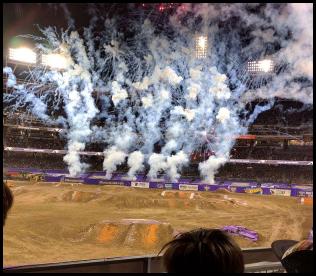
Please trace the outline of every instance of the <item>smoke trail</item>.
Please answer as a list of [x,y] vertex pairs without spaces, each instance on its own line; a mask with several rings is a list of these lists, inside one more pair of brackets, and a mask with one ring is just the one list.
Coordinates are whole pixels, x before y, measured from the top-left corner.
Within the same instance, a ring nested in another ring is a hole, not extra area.
[[267,104],[263,106],[257,105],[254,110],[252,114],[251,114],[246,122],[246,126],[248,127],[249,125],[253,123],[260,113],[261,113],[267,110],[272,109],[270,108],[274,105],[274,101],[272,101]]
[[10,67],[7,67],[3,68],[3,73],[8,75],[7,83],[7,87],[10,88],[15,86],[16,84],[16,78],[14,74],[13,73],[12,69]]
[[153,153],[149,158],[148,163],[150,166],[150,170],[148,174],[149,177],[153,179],[156,178],[158,173],[161,172],[165,171],[168,167],[168,165],[166,161],[166,156],[165,156],[161,154]]
[[206,182],[210,184],[214,184],[214,176],[218,168],[226,162],[227,160],[226,158],[222,157],[216,158],[218,157],[211,156],[209,159],[199,164],[199,169]]
[[182,167],[183,166],[187,164],[189,160],[187,155],[182,151],[178,151],[175,155],[170,156],[167,158],[168,174],[172,181],[176,181],[180,176],[180,175],[178,172]]
[[103,164],[103,168],[106,172],[106,178],[109,179],[111,178],[113,171],[117,170],[116,169],[116,166],[121,164],[124,163],[127,154],[122,151],[119,150],[114,146],[104,152],[105,157],[104,160]]
[[130,178],[131,179],[135,179],[135,175],[137,172],[142,170],[144,166],[143,167],[144,158],[143,154],[139,151],[135,151],[130,154],[128,158],[128,165],[130,168],[128,175]]
[[[160,12],[139,12],[133,8],[128,11],[131,16],[104,13],[93,6],[87,10],[91,17],[89,26],[83,29],[83,36],[74,30],[75,25],[66,4],[62,4],[71,31],[59,31],[52,27],[42,28],[43,37],[37,39],[37,49],[46,53],[60,53],[66,59],[66,68],[62,71],[39,67],[30,72],[39,85],[31,86],[16,85],[16,77],[10,68],[4,68],[3,73],[8,75],[7,86],[12,92],[3,94],[6,108],[12,110],[25,109],[48,123],[57,122],[63,123],[67,130],[68,152],[64,159],[68,166],[71,175],[76,175],[85,170],[88,165],[81,162],[78,152],[83,150],[88,142],[102,143],[105,147],[103,168],[109,179],[118,166],[126,161],[130,169],[128,174],[131,179],[146,165],[150,167],[148,177],[153,178],[164,171],[173,181],[179,178],[182,167],[188,164],[190,154],[202,147],[215,154],[199,165],[200,173],[208,183],[214,183],[214,176],[219,167],[226,163],[237,136],[244,134],[260,113],[273,107],[276,97],[300,101],[309,106],[313,104],[313,81],[312,4],[185,4],[181,5],[168,17]],[[276,64],[274,73],[251,75],[247,70],[247,61],[271,58]],[[197,58],[195,38],[204,35],[208,40],[205,58]],[[247,109],[246,105],[259,98],[266,99],[268,103],[263,106],[257,105],[253,111]],[[38,93],[41,89],[48,92],[44,96]],[[102,123],[94,125],[100,119]]]

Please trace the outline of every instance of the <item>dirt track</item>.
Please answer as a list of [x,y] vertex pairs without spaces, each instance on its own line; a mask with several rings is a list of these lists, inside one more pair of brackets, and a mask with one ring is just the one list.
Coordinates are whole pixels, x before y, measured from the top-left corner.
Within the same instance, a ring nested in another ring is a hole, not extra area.
[[259,242],[252,242],[239,237],[234,237],[242,248],[270,246],[272,241],[278,239],[293,239],[297,240],[307,237],[312,225],[312,206],[305,206],[300,204],[297,198],[230,193],[225,191],[215,192],[197,192],[190,200],[191,192],[166,191],[162,197],[163,190],[154,190],[114,186],[96,186],[47,183],[10,182],[15,196],[14,206],[9,214],[4,231],[4,251],[3,260],[5,266],[66,261],[134,255],[157,254],[163,244],[179,231],[184,231],[200,227],[217,228],[232,224],[241,225],[259,232]]

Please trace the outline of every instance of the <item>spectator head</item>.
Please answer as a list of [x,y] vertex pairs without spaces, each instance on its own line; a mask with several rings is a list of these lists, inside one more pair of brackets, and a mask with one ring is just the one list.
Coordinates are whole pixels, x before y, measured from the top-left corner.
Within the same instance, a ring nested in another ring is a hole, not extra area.
[[5,224],[5,222],[7,215],[8,212],[12,206],[13,202],[13,195],[10,189],[4,181],[3,184],[3,227]]
[[199,229],[188,232],[179,234],[171,241],[164,246],[160,252],[165,251],[163,257],[164,264],[167,272],[172,273],[190,272],[194,273],[201,272],[206,272],[210,273],[214,272],[235,273],[242,273],[244,270],[244,264],[242,252],[240,248],[228,234],[218,229]]

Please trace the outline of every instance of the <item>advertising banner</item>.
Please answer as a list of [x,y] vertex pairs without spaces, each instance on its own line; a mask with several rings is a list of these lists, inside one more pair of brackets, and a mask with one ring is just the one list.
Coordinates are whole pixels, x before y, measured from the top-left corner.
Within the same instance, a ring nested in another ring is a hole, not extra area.
[[243,191],[246,193],[251,194],[263,194],[263,192],[262,188],[247,188]]
[[[297,197],[313,197],[313,189],[312,185],[304,185],[266,182],[259,185],[255,182],[221,181],[222,185],[217,183],[212,185],[206,184],[199,180],[195,179],[194,181],[187,183],[188,182],[176,183],[165,182],[163,178],[148,182],[144,181],[131,181],[123,174],[115,174],[111,180],[105,179],[105,172],[94,172],[81,174],[81,177],[70,177],[66,170],[43,170],[35,169],[13,168],[9,168],[5,171],[7,175],[20,180],[42,181],[42,177],[45,182],[57,182],[82,183],[96,185],[112,185],[129,186],[141,188],[168,189],[187,191],[214,191],[220,188],[222,189],[226,189],[232,192],[254,194],[273,195],[277,195]],[[136,179],[146,179],[146,176],[141,175]],[[186,181],[188,179],[181,179]]]
[[270,189],[271,195],[276,195],[287,196],[291,196],[291,189]]
[[173,187],[172,183],[165,183],[164,185],[165,189],[173,189]]
[[180,184],[179,185],[179,190],[185,190],[194,191],[198,191],[198,185],[181,184]]
[[60,180],[64,182],[75,183],[84,183],[84,179],[82,178],[68,177],[64,177]]
[[248,182],[232,182],[230,186],[237,187],[249,187],[250,185],[250,183]]
[[214,191],[220,188],[224,188],[223,189],[227,188],[227,186],[219,185],[211,185],[205,184],[201,184],[199,185],[198,186],[198,190],[201,191]]
[[120,181],[104,180],[97,180],[98,182],[98,184],[103,185],[115,185],[124,186],[125,181],[124,183],[124,181]]
[[299,190],[297,190],[296,196],[301,197],[309,197],[313,198],[313,191]]
[[132,181],[131,183],[131,187],[144,188],[149,188],[149,182],[136,182]]

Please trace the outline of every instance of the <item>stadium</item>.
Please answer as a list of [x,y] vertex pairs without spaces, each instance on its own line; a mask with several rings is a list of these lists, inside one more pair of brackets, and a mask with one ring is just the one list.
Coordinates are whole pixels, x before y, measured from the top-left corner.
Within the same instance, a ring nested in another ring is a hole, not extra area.
[[213,228],[226,230],[242,249],[247,272],[283,272],[284,268],[270,249],[275,240],[303,240],[308,238],[313,225],[313,51],[313,4],[196,4],[164,3],[102,4],[16,4],[4,4],[3,95],[3,175],[15,198],[4,228],[4,241],[3,267],[6,272],[164,272],[159,252],[164,245],[179,233],[198,228]]

